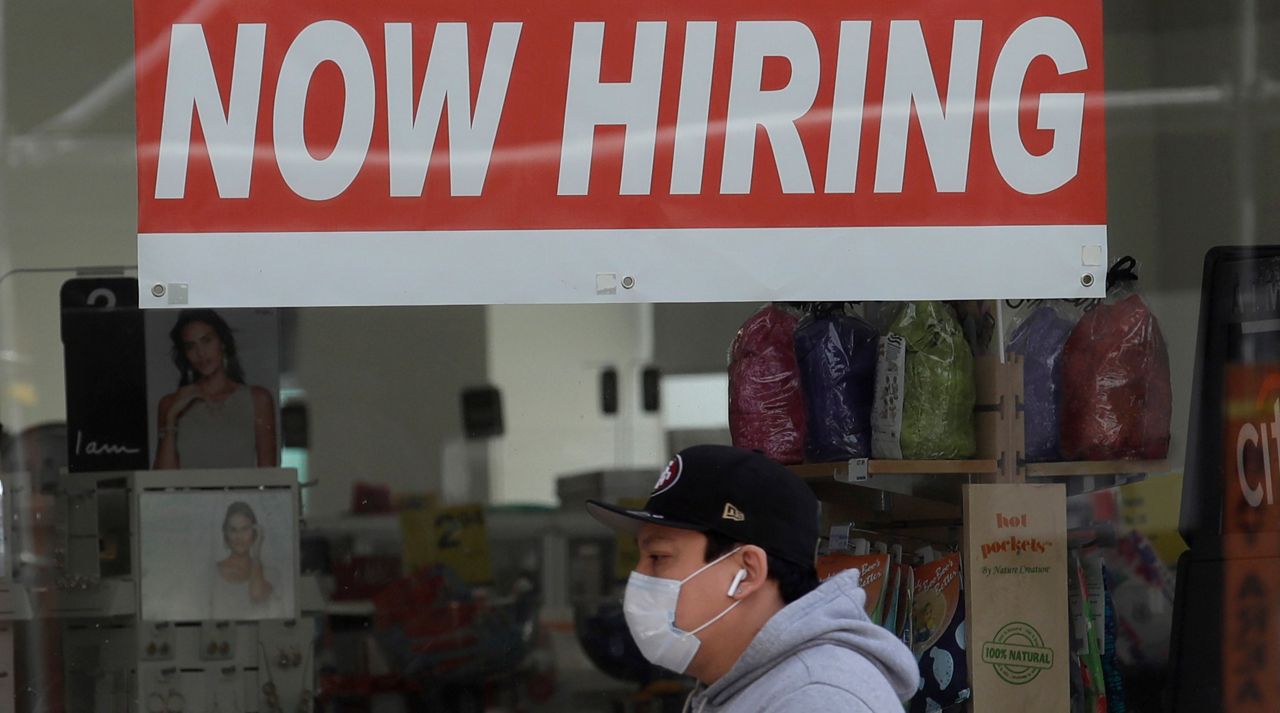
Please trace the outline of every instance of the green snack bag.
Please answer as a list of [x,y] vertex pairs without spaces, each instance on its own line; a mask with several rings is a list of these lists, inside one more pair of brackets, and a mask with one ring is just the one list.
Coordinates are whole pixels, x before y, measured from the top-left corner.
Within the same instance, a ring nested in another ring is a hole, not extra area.
[[977,450],[973,412],[976,399],[973,356],[961,326],[948,306],[940,302],[912,302],[905,304],[889,331],[904,338],[907,344],[903,385],[903,406],[900,442],[903,459],[964,459],[973,457]]

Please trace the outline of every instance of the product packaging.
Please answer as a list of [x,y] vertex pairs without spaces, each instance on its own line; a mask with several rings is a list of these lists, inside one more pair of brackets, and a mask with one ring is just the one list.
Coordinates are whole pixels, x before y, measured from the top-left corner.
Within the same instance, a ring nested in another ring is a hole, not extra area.
[[1036,307],[1013,327],[1007,345],[1007,352],[1023,356],[1023,372],[1025,440],[1025,457],[1030,463],[1060,460],[1059,438],[1060,434],[1059,414],[1061,398],[1063,349],[1076,321],[1069,306],[1063,304],[1045,303]]
[[1086,697],[1079,656],[1072,649],[1068,654],[1069,670],[1068,674],[1069,680],[1070,706],[1070,713],[1090,713],[1086,707]]
[[743,324],[731,346],[729,364],[729,421],[733,444],[739,447],[759,450],[780,463],[788,464],[801,463],[804,458],[805,424],[805,407],[794,342],[798,316],[795,310],[771,303],[762,308]]
[[1110,589],[1113,593],[1117,633],[1117,659],[1127,667],[1149,671],[1159,669],[1168,661],[1175,591],[1175,573],[1161,561],[1158,551],[1144,534],[1136,530],[1130,530],[1120,537],[1115,548],[1106,550]]
[[819,556],[816,565],[819,580],[823,581],[840,572],[856,568],[859,572],[859,585],[866,593],[865,611],[875,624],[881,625],[887,586],[887,581],[891,566],[891,556],[887,554],[876,554],[858,555],[836,553]]
[[921,688],[909,703],[909,713],[928,713],[946,709],[971,697],[967,664],[965,634],[961,558],[958,553],[952,553],[932,562],[916,567],[912,609],[915,632],[912,648],[920,664]]
[[887,333],[890,327],[897,318],[902,309],[902,303],[885,301],[862,302],[862,316],[878,333],[883,334]]
[[909,647],[912,645],[914,632],[913,621],[913,610],[915,579],[914,568],[905,564],[899,566],[902,579],[898,609],[899,613],[898,627],[895,633],[900,640]]
[[1078,661],[1085,705],[1083,709],[1090,713],[1107,713],[1107,700],[1101,662],[1101,654],[1090,599],[1088,577],[1085,566],[1078,553],[1072,552],[1070,562],[1069,604],[1073,647],[1073,660]]
[[998,333],[999,310],[995,301],[987,300],[964,300],[949,303],[955,311],[958,320],[975,356],[997,356],[1001,345],[997,337]]
[[900,391],[894,389],[892,380],[884,377],[897,367],[895,354],[887,353],[879,366],[875,425],[892,427],[895,412],[900,413],[900,434],[896,451],[887,433],[873,434],[873,442],[879,447],[875,457],[894,457],[895,451],[904,459],[962,459],[971,457],[977,452],[973,412],[976,399],[973,355],[960,325],[948,306],[940,302],[912,302],[904,305],[889,331],[891,335],[883,341],[886,349],[892,351],[894,335],[900,337],[905,348]]
[[1092,702],[1089,696],[1087,660],[1087,643],[1085,639],[1085,631],[1082,600],[1074,562],[1069,560],[1067,585],[1068,593],[1068,614],[1070,647],[1068,654],[1070,665],[1070,689],[1072,713],[1093,713]]
[[889,583],[884,596],[882,626],[891,632],[897,632],[897,620],[899,613],[898,609],[902,579],[900,568],[896,565],[891,564],[889,571]]
[[1104,564],[1103,559],[1100,555],[1086,553],[1081,556],[1081,563],[1084,572],[1089,609],[1092,619],[1091,623],[1095,637],[1094,641],[1100,654],[1105,647],[1105,603],[1106,593]]
[[1104,646],[1101,659],[1102,669],[1105,680],[1109,713],[1127,713],[1127,705],[1123,680],[1117,658],[1117,627],[1109,574],[1103,564],[1104,590]]
[[795,337],[795,349],[807,407],[806,431],[806,456],[810,462],[825,462],[871,457],[871,414],[874,397],[878,336],[876,330],[863,320],[845,313],[841,305],[826,303],[814,306],[809,314],[800,320]]
[[874,387],[874,399],[871,419],[872,425],[872,457],[880,459],[902,459],[901,438],[903,412],[906,342],[900,335],[888,334],[878,338],[876,377]]
[[1074,328],[1064,347],[1062,362],[1061,454],[1072,460],[1161,459],[1167,456],[1170,436],[1171,388],[1167,347],[1156,318],[1134,287],[1133,258],[1122,258],[1108,273],[1108,299],[1087,312]]

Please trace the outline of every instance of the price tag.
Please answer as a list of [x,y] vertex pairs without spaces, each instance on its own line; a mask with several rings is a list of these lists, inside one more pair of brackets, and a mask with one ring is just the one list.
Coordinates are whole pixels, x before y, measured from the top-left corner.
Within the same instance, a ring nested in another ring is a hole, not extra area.
[[441,508],[435,511],[433,540],[438,562],[450,568],[466,583],[476,585],[493,583],[493,573],[490,549],[486,530],[483,505],[474,504]]
[[399,516],[403,545],[403,572],[409,574],[436,563],[438,560],[434,520],[439,508],[437,500],[434,496],[429,496],[416,506],[400,509]]

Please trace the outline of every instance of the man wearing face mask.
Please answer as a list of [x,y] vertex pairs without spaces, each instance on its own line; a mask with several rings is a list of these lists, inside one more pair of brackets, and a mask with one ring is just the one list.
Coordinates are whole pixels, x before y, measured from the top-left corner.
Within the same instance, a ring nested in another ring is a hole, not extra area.
[[587,510],[603,524],[636,535],[642,557],[628,582],[623,604],[627,623],[643,655],[654,664],[695,677],[699,683],[685,707],[695,713],[809,713],[816,710],[849,713],[901,713],[903,701],[915,693],[920,675],[910,650],[886,630],[872,623],[864,612],[865,594],[852,570],[818,584],[814,565],[818,531],[818,505],[813,493],[796,475],[757,452],[723,446],[694,446],[679,453],[661,475],[643,510],[634,510],[588,500]]

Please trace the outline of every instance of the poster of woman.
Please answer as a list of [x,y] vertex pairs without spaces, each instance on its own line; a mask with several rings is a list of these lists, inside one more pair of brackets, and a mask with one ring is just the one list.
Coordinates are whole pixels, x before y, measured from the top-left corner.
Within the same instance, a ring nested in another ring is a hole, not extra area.
[[268,529],[259,522],[253,508],[246,501],[238,500],[227,506],[222,525],[222,539],[227,552],[226,556],[216,562],[210,604],[213,618],[218,620],[279,618],[284,615],[283,603],[276,590],[281,583],[278,569],[264,561],[263,554]]
[[289,491],[236,490],[221,492],[182,491],[145,494],[140,500],[143,617],[150,621],[247,620],[287,619],[296,616],[297,541],[296,520]]
[[176,312],[154,311],[147,315],[148,384],[150,423],[154,424],[151,459],[154,469],[273,467],[279,463],[278,418],[278,322],[274,310],[231,310],[193,309]]

